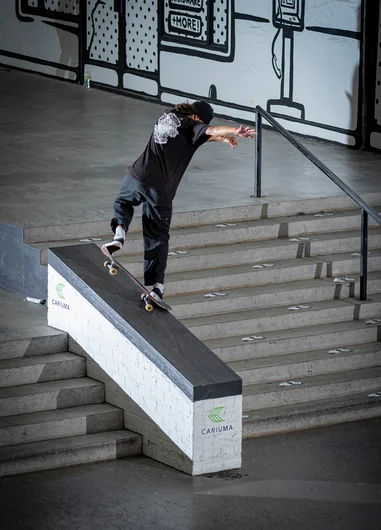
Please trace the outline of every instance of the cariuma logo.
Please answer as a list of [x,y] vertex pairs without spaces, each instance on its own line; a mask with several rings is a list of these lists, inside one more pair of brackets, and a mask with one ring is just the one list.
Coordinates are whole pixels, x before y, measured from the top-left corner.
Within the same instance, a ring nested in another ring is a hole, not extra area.
[[212,422],[216,423],[220,423],[226,421],[220,415],[223,410],[225,407],[226,406],[222,406],[212,409],[208,415],[208,417]]
[[61,299],[65,299],[63,292],[62,292],[66,284],[58,283],[56,287],[56,292],[59,298],[60,297]]

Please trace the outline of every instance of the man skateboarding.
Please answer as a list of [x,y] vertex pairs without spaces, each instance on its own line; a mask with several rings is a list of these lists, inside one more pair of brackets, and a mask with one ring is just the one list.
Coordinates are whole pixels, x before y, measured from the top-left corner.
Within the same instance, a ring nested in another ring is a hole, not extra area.
[[143,203],[142,219],[144,246],[144,285],[153,287],[150,296],[157,300],[162,300],[164,292],[164,281],[169,245],[169,232],[172,214],[172,202],[183,175],[197,149],[207,141],[217,141],[229,144],[234,149],[238,143],[236,137],[253,138],[256,133],[254,129],[242,126],[235,128],[231,126],[208,126],[213,117],[213,108],[206,101],[197,101],[192,104],[187,102],[177,105],[172,109],[168,110],[158,119],[145,150],[137,160],[128,168],[128,172],[121,184],[120,192],[114,203],[114,217],[111,221],[111,228],[114,234],[114,240],[102,246],[103,253],[108,256],[121,249],[124,245],[125,237],[134,214],[134,207]]

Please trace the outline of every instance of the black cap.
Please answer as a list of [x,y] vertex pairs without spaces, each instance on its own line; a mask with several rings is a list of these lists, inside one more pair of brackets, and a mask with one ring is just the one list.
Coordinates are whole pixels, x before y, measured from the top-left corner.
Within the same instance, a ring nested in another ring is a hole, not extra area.
[[194,101],[193,106],[196,110],[198,115],[204,123],[209,124],[213,117],[214,116],[213,109],[210,104],[204,101],[200,100],[201,101]]

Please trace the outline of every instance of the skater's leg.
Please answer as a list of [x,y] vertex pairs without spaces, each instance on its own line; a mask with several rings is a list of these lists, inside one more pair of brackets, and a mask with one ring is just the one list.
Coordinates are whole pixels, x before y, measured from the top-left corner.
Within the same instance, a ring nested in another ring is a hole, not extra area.
[[172,201],[163,198],[150,189],[146,195],[146,199],[143,205],[143,213],[142,217],[144,246],[144,283],[148,286],[153,286],[154,293],[162,297],[164,290],[164,280],[168,254],[169,242],[170,237],[169,232],[172,214]]
[[110,225],[114,235],[113,241],[104,245],[110,254],[112,254],[123,247],[126,234],[134,214],[134,207],[140,204],[144,198],[142,194],[142,185],[138,180],[127,174],[122,182],[119,194],[115,200],[114,205],[114,217],[111,221]]

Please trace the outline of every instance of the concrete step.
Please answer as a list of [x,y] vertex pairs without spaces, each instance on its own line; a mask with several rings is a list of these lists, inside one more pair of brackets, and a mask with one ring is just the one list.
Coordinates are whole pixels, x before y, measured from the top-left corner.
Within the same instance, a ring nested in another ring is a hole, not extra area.
[[241,334],[241,338],[252,335],[266,335],[266,331],[282,330],[294,328],[302,328],[307,326],[329,324],[336,322],[341,322],[359,320],[381,316],[381,295],[372,295],[372,299],[362,302],[352,298],[342,300],[320,301],[313,302],[304,308],[293,310],[294,305],[242,311],[182,319],[182,323],[201,340],[222,338]]
[[328,398],[289,405],[283,405],[262,409],[245,411],[243,422],[243,438],[247,438],[275,434],[325,426],[341,423],[379,417],[381,416],[381,397],[375,398],[367,397],[381,391],[381,386],[377,386],[364,392],[352,393],[348,395],[332,396]]
[[[190,271],[166,274],[166,296],[185,294],[207,291],[215,291],[250,286],[261,285],[319,278],[351,275],[360,273],[360,263],[359,258],[344,254],[326,256],[284,260],[279,260],[258,265],[249,263],[211,269]],[[369,271],[378,270],[381,265],[381,255],[369,256]]]
[[80,377],[85,376],[86,362],[85,358],[79,356],[68,352],[58,353],[32,356],[28,357],[8,359],[0,361],[0,387],[8,387],[18,385],[25,385],[50,381]]
[[[206,224],[195,227],[175,228],[171,230],[171,248],[190,248],[211,245],[227,245],[252,241],[289,239],[300,236],[306,236],[343,231],[360,230],[361,223],[360,210],[350,210],[337,213],[328,217],[316,217],[312,215],[241,221],[234,223]],[[142,233],[132,233],[127,235],[125,247],[119,252],[120,256],[131,253],[142,252]],[[373,220],[369,222],[369,226],[377,226]],[[378,224],[376,229],[380,230]]]
[[[310,237],[308,241],[293,242],[287,239],[238,243],[227,245],[195,247],[184,249],[180,247],[174,248],[171,243],[167,269],[168,273],[188,271],[226,266],[231,266],[241,263],[248,263],[257,264],[271,262],[281,259],[288,259],[339,253],[350,255],[359,251],[360,247],[360,232],[356,230],[338,234],[337,232]],[[119,260],[134,276],[141,276],[143,269],[143,253],[130,253],[126,246],[126,254],[120,256]],[[370,230],[368,241],[369,249],[373,255],[381,255],[381,227]]]
[[[239,221],[250,219],[261,219],[296,215],[301,213],[305,214],[318,213],[322,211],[336,211],[359,208],[346,194],[336,196],[289,201],[270,200],[266,198],[253,198],[248,205],[242,206],[186,212],[175,211],[172,218],[172,227],[197,226],[201,224],[220,223]],[[98,221],[52,226],[33,227],[24,229],[24,242],[28,244],[49,241],[67,240],[78,238],[99,237],[109,232],[109,219]],[[361,193],[363,200],[373,206],[381,205],[381,196],[380,192]],[[141,229],[141,211],[137,208],[130,230],[137,231]]]
[[0,341],[0,360],[20,357],[24,357],[36,355],[41,355],[49,353],[67,352],[68,342],[68,334],[57,330],[53,333],[46,335],[41,331],[41,335],[36,336],[36,330],[31,330],[31,333],[29,337]]
[[0,388],[0,416],[8,416],[66,408],[104,402],[104,384],[86,377],[80,377],[82,378],[70,379],[10,387]]
[[279,386],[289,381],[287,379],[264,383],[259,383],[243,386],[243,411],[307,402],[320,399],[327,399],[331,397],[337,397],[341,395],[349,395],[353,393],[366,392],[381,387],[381,367],[373,367],[362,369],[305,377],[300,377],[291,381],[299,384],[288,386]]
[[7,446],[25,443],[94,433],[122,429],[123,427],[123,410],[117,408],[111,405],[104,403],[62,409],[58,410],[16,415],[0,418],[0,446]]
[[[179,319],[211,314],[238,311],[249,309],[261,309],[288,304],[299,304],[319,300],[319,301],[346,298],[350,296],[359,296],[360,285],[359,280],[359,275],[351,275],[356,280],[354,285],[350,283],[340,284],[334,283],[333,278],[306,280],[256,286],[249,286],[215,292],[208,291],[180,296],[166,296],[166,302],[172,306],[174,315]],[[381,292],[381,272],[369,272],[368,277],[368,296]]]
[[367,324],[361,320],[333,323],[280,330],[269,330],[259,335],[253,335],[251,340],[243,341],[241,335],[205,340],[204,343],[218,355],[223,361],[228,363],[245,359],[254,359],[265,357],[284,355],[312,350],[318,345],[321,348],[331,349],[339,347],[346,347],[350,344],[365,344],[381,340],[381,326],[376,324]]
[[323,261],[318,259],[314,262],[312,258],[305,259],[299,259],[281,260],[272,263],[273,267],[268,267],[261,269],[254,269],[252,264],[244,264],[231,267],[224,267],[212,269],[200,270],[166,274],[165,288],[167,296],[209,291],[217,291],[245,286],[250,286],[310,279],[327,276],[327,266]]
[[12,475],[76,465],[142,455],[142,439],[141,435],[122,429],[92,434],[88,434],[38,442],[27,443],[3,447],[0,454],[0,476]]
[[230,367],[242,378],[244,386],[256,383],[283,380],[293,380],[310,376],[326,374],[335,372],[353,370],[381,366],[381,342],[375,342],[366,344],[347,344],[338,348],[329,348],[313,351],[307,351],[285,355],[248,359],[229,363]]
[[[284,239],[288,240],[300,236],[313,236],[319,238],[324,234],[352,231],[357,230],[359,234],[361,224],[360,215],[360,210],[347,210],[328,217],[316,217],[312,215],[308,215],[289,217],[282,217],[271,219],[253,219],[230,223],[205,224],[197,226],[171,228],[171,234],[170,245],[171,249],[188,248],[222,245],[228,245],[258,241]],[[143,250],[142,232],[128,232],[123,250],[117,252],[119,257],[136,253],[142,254]],[[84,240],[78,239],[42,242],[31,245],[40,250],[42,264],[47,264],[47,249],[54,246],[71,245],[89,242],[90,237]],[[93,241],[99,245],[110,240],[111,233],[106,233]],[[369,224],[371,233],[374,229],[380,231],[380,226],[370,219]],[[295,251],[300,253],[301,246],[297,246]]]

